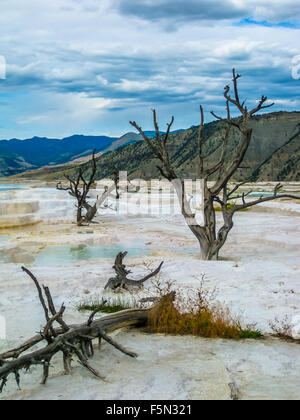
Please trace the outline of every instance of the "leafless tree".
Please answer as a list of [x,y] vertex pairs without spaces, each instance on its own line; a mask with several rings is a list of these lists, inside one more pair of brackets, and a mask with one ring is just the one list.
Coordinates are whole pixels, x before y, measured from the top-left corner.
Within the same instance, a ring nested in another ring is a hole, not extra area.
[[64,174],[65,178],[69,181],[69,187],[64,187],[60,181],[56,187],[59,190],[68,191],[70,195],[78,201],[76,205],[77,209],[76,221],[79,226],[85,223],[91,223],[96,215],[98,210],[105,201],[111,194],[115,188],[116,194],[116,199],[119,199],[119,185],[118,187],[119,180],[117,170],[113,177],[114,185],[109,187],[105,186],[104,191],[101,196],[97,196],[97,199],[92,205],[89,201],[89,193],[95,181],[97,168],[97,164],[94,150],[91,162],[91,172],[87,179],[84,174],[88,170],[88,166],[80,166],[78,173],[74,177]]
[[[224,134],[222,140],[222,150],[220,158],[216,164],[210,165],[203,154],[203,138],[204,116],[203,106],[200,106],[201,116],[201,123],[199,127],[198,146],[198,157],[199,167],[198,178],[203,179],[204,189],[204,222],[201,226],[196,220],[196,215],[192,210],[184,186],[184,180],[177,176],[176,170],[171,163],[168,151],[168,141],[170,130],[174,121],[174,116],[167,126],[167,133],[160,135],[155,109],[153,112],[153,118],[156,135],[155,139],[150,139],[135,121],[129,122],[143,137],[155,157],[159,159],[161,164],[158,168],[162,176],[167,179],[173,184],[181,204],[181,211],[189,227],[199,242],[202,260],[217,260],[220,250],[226,241],[228,234],[233,226],[233,217],[236,211],[250,207],[260,203],[280,198],[300,198],[289,194],[279,192],[283,185],[277,184],[272,195],[267,197],[262,196],[256,200],[246,201],[247,193],[239,193],[239,188],[249,180],[243,182],[230,189],[229,184],[232,177],[241,166],[252,137],[252,130],[250,126],[251,119],[257,112],[274,105],[267,103],[267,97],[262,96],[255,107],[249,110],[245,103],[240,100],[238,88],[238,80],[241,76],[233,70],[233,97],[230,96],[230,86],[225,86],[224,95],[226,105],[227,115],[224,119],[212,112],[213,116],[224,123]],[[233,154],[229,157],[229,150],[228,146],[232,130],[238,131],[240,140]],[[218,230],[216,222],[215,202],[219,203],[222,209],[223,223]],[[240,115],[237,119],[231,117],[231,106],[238,110]],[[213,176],[215,180],[210,187],[208,182]],[[234,199],[235,204],[230,206]],[[238,199],[241,204],[236,204]]]

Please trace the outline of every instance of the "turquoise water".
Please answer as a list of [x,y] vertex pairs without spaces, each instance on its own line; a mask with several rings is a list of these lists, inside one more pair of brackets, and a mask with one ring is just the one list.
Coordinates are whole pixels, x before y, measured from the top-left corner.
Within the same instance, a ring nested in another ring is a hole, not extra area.
[[8,241],[9,243],[10,238],[9,236],[5,236],[0,234],[0,246],[6,244]]
[[82,245],[74,246],[62,245],[58,246],[50,245],[48,246],[38,254],[34,256],[34,265],[41,266],[50,266],[71,265],[77,262],[88,260],[105,258],[114,259],[119,252],[128,251],[128,256],[131,257],[148,254],[151,251],[143,245],[136,247],[131,247],[124,244],[100,245],[95,245],[91,246],[83,244]]
[[41,267],[45,266],[48,267],[70,266],[82,261],[96,260],[104,258],[114,260],[116,256],[119,252],[128,251],[128,257],[150,255],[155,248],[168,250],[174,252],[185,254],[198,254],[199,249],[195,248],[168,248],[157,244],[157,246],[147,246],[142,242],[136,242],[134,246],[124,243],[105,245],[88,245],[84,244],[72,246],[68,245],[49,245],[38,254],[29,253],[24,247],[6,247],[11,238],[5,236],[0,236],[0,263],[28,264]]
[[5,191],[15,190],[20,189],[24,187],[24,185],[16,184],[0,184],[0,192]]
[[262,197],[260,196],[266,197],[273,196],[274,193],[272,192],[255,192],[251,193],[247,196],[250,197]]
[[[106,258],[114,260],[118,253],[126,251],[128,252],[128,257],[132,257],[146,255],[151,253],[153,249],[152,247],[146,247],[143,243],[138,246],[129,246],[125,244],[97,245],[90,246],[84,244],[75,246],[63,245],[58,246],[52,245],[48,246],[38,254],[33,256],[34,258],[34,265],[39,266],[58,266],[71,265],[77,262],[89,260]],[[186,249],[176,248],[169,248],[170,251],[184,253],[197,253],[200,251],[195,248],[191,249],[187,248]]]

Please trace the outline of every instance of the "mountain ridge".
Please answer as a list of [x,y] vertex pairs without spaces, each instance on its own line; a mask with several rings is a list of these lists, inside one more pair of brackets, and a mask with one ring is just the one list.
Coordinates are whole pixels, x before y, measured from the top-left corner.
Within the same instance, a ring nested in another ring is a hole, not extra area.
[[[300,112],[283,112],[269,113],[256,116],[250,121],[253,129],[253,137],[243,163],[243,169],[238,170],[234,179],[239,181],[251,177],[255,181],[274,180],[289,180],[300,181],[300,138],[297,132],[300,122]],[[115,150],[108,151],[97,158],[98,165],[97,172],[97,179],[105,178],[111,175],[115,169],[127,171],[130,178],[139,178],[148,179],[161,177],[156,167],[159,163],[153,156],[147,145],[144,141],[138,142],[121,146]],[[170,134],[169,143],[169,151],[171,160],[179,176],[187,178],[197,178],[198,170],[198,153],[197,148],[198,126],[194,126],[186,130]],[[224,122],[217,121],[205,124],[203,132],[203,149],[208,164],[216,163],[220,157]],[[77,171],[76,167],[71,165],[62,169],[33,171],[15,177],[22,179],[34,179],[55,180],[62,179],[64,171],[71,175]],[[229,144],[229,151],[227,155],[227,162],[239,143],[239,134],[233,130]],[[282,156],[281,160],[275,159],[279,149]],[[89,171],[88,165],[86,162],[83,166]],[[267,170],[267,164],[273,168]]]
[[[31,138],[22,140],[14,138],[9,140],[0,140],[0,176],[9,176],[24,172],[28,170],[33,170],[45,167],[64,165],[73,163],[80,164],[80,159],[91,156],[95,149],[96,154],[109,152],[125,145],[137,142],[142,140],[142,136],[136,133],[128,132],[120,137],[98,136],[90,136],[79,134],[75,134],[71,136],[60,139],[35,136]],[[148,131],[145,133],[151,137],[155,135],[155,131]]]

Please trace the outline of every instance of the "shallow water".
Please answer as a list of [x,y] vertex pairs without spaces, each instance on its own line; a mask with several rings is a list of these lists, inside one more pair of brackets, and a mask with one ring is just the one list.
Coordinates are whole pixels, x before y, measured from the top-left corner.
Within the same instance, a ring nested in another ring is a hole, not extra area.
[[128,257],[133,257],[151,254],[154,249],[158,250],[166,250],[179,253],[188,254],[193,254],[198,253],[198,249],[194,248],[170,248],[163,246],[147,246],[143,243],[137,243],[133,246],[127,243],[121,243],[105,245],[94,245],[80,244],[72,246],[68,245],[48,245],[38,253],[30,251],[23,246],[11,246],[10,238],[5,236],[0,236],[0,263],[11,263],[20,264],[25,263],[37,266],[47,266],[51,267],[66,266],[72,265],[77,262],[84,261],[102,259],[110,259],[114,260],[118,253],[128,251]]
[[0,236],[0,247],[2,247],[8,243],[10,239],[10,237],[9,236],[1,235]]
[[76,262],[94,259],[109,258],[114,259],[119,252],[128,251],[128,256],[133,257],[147,254],[151,251],[143,245],[136,247],[131,247],[125,244],[100,245],[95,245],[91,246],[84,244],[72,246],[66,245],[52,245],[48,246],[38,254],[34,256],[34,265],[41,266],[50,266],[71,265]]
[[15,190],[18,190],[24,188],[24,185],[14,184],[0,184],[0,192]]
[[272,192],[265,192],[261,191],[263,192],[253,192],[249,194],[248,193],[248,197],[267,197],[272,196],[275,194]]

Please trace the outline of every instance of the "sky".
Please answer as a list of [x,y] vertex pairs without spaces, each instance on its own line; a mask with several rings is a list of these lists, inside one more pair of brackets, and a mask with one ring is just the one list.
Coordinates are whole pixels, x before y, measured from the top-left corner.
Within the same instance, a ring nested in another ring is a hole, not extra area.
[[73,0],[0,0],[0,139],[43,136],[60,138],[75,134],[118,136],[133,130],[128,120],[136,120],[144,129],[152,129],[152,107],[156,110],[162,131],[173,114],[175,118],[174,129],[185,128],[199,124],[199,104],[204,105],[206,122],[212,120],[211,109],[224,116],[225,110],[223,89],[231,80],[233,66],[241,74],[240,93],[251,107],[264,93],[275,105],[272,110],[300,111],[300,2],[294,0]]

